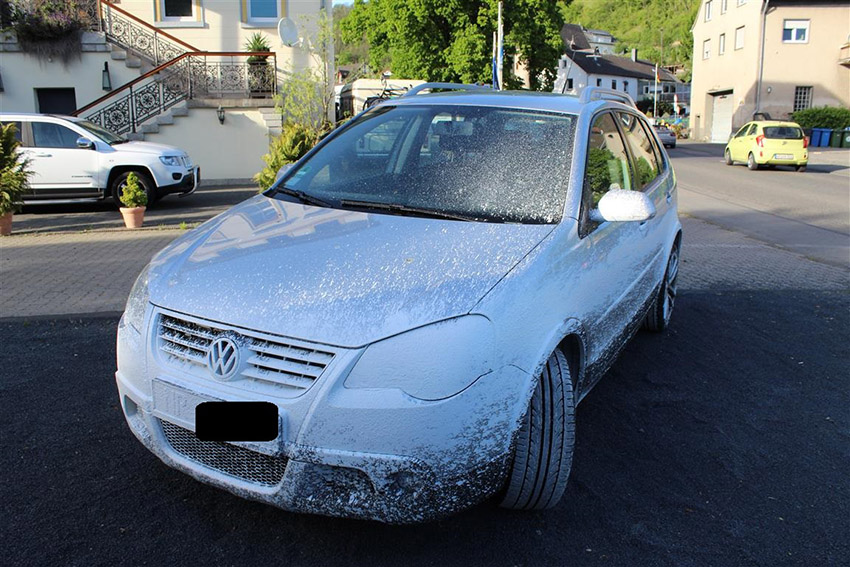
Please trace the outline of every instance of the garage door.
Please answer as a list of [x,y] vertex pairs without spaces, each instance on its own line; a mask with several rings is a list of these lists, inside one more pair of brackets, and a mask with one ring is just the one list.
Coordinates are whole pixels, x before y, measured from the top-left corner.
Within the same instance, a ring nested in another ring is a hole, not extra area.
[[732,131],[732,117],[734,109],[733,100],[733,93],[730,91],[726,93],[720,93],[713,95],[713,106],[711,132],[711,142],[720,143],[726,143]]

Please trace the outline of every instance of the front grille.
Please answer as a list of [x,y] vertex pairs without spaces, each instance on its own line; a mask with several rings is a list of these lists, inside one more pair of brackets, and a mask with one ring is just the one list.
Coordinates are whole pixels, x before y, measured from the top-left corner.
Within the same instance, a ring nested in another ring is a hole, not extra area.
[[227,330],[206,322],[202,323],[175,317],[161,313],[158,325],[158,346],[167,363],[192,373],[206,373],[208,348],[219,335],[233,338],[240,346],[245,361],[234,380],[235,384],[250,390],[273,388],[272,394],[292,397],[300,394],[312,385],[334,358],[334,353],[309,346],[239,331]]
[[284,457],[273,457],[222,442],[200,440],[193,432],[166,421],[159,420],[164,434],[172,449],[183,456],[202,465],[241,480],[270,487],[278,485],[282,480],[288,460]]

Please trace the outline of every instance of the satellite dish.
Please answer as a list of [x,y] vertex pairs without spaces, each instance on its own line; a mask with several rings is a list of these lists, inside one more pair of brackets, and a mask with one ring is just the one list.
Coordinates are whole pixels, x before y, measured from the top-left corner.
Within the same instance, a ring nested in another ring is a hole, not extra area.
[[287,17],[279,20],[277,28],[279,37],[282,44],[286,46],[291,47],[298,43],[299,40],[297,27],[291,19]]

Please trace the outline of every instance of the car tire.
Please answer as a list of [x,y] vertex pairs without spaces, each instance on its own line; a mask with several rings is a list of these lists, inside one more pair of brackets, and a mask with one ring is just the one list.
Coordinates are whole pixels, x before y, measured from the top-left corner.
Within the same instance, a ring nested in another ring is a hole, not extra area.
[[731,156],[731,152],[727,149],[726,149],[724,154],[725,164],[729,166],[733,165],[733,161]]
[[677,294],[677,283],[680,260],[680,246],[678,241],[671,251],[661,286],[644,321],[643,328],[655,332],[662,332],[668,328]]
[[138,175],[140,184],[145,191],[148,197],[148,203],[149,205],[155,202],[157,197],[156,186],[150,175],[143,171],[126,171],[116,176],[112,183],[110,192],[114,203],[118,208],[123,206],[120,201],[120,197],[126,184],[126,180],[130,173],[134,172]]
[[807,165],[799,165],[795,168],[797,172],[805,172],[807,168]]
[[560,500],[565,490],[571,466],[575,437],[575,408],[570,370],[564,353],[559,348],[551,355],[542,371],[519,432],[513,459],[501,504],[505,508],[523,510],[540,510],[554,507]]
[[747,167],[752,171],[758,170],[759,169],[759,165],[755,160],[753,153],[749,153],[747,163]]

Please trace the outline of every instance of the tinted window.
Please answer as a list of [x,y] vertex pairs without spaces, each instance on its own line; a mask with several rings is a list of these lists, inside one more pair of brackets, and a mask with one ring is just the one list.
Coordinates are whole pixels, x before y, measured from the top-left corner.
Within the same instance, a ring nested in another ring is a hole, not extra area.
[[616,189],[633,190],[628,158],[623,140],[618,130],[614,116],[608,112],[596,117],[591,128],[589,141],[583,188],[582,216],[586,234],[599,224],[589,220],[588,215],[591,210],[597,207],[599,201],[609,190]]
[[763,133],[766,138],[787,139],[793,139],[798,140],[803,138],[803,134],[800,128],[787,126],[777,126],[773,127],[767,127],[763,128]]
[[758,128],[757,124],[752,124],[747,134],[749,136],[755,135]]
[[[389,106],[384,104],[358,118],[282,180],[287,188],[300,190],[340,208],[367,208],[365,204],[401,206],[472,219],[496,222],[551,223],[560,221],[565,201],[574,116],[492,107],[460,106]],[[365,201],[355,206],[351,201]],[[400,214],[417,214],[396,210]]]
[[76,141],[81,135],[61,125],[57,124],[42,122],[31,122],[32,127],[33,141],[35,147],[64,148],[76,148]]
[[[17,141],[22,143],[22,123],[20,122],[13,122],[10,124],[13,124],[15,129],[15,137]],[[10,123],[5,123],[5,124],[9,124]]]
[[736,138],[745,136],[750,126],[748,123],[747,125],[743,126],[736,134],[735,136]]
[[636,116],[626,113],[620,113],[619,115],[624,136],[634,159],[635,183],[637,189],[644,189],[654,181],[660,172],[659,161],[652,143],[651,138]]

